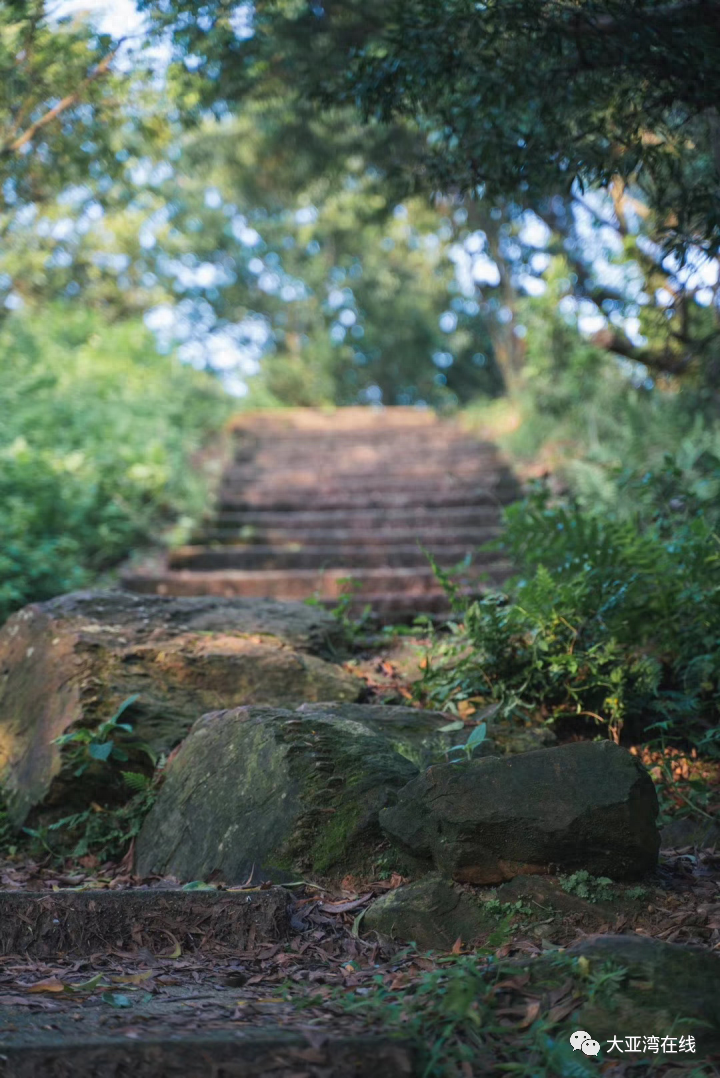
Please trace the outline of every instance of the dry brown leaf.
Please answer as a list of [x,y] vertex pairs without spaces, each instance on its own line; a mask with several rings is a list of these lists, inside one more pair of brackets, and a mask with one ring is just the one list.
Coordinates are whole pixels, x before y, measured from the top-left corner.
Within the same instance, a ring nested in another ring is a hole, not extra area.
[[540,1010],[541,1004],[540,1000],[534,999],[536,1000],[529,1000],[527,1006],[524,1017],[518,1026],[518,1029],[524,1029],[529,1027],[537,1018]]
[[44,992],[59,993],[65,991],[65,984],[55,977],[45,979],[25,988],[25,991],[29,993],[46,993]]

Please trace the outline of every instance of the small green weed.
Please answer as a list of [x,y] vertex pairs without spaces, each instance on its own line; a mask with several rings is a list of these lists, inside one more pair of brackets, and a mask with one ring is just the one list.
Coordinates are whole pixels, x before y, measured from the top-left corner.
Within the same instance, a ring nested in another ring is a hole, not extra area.
[[[338,583],[345,589],[339,597],[335,606],[331,608],[329,612],[342,626],[349,642],[353,643],[366,632],[373,618],[372,606],[367,603],[358,617],[351,617],[350,612],[355,592],[362,586],[353,577],[339,578]],[[304,603],[311,606],[324,606],[316,593],[313,597],[305,598]]]
[[583,869],[569,875],[559,877],[560,886],[566,893],[575,895],[591,902],[597,902],[610,901],[613,897],[613,881],[606,877],[596,877]]
[[[486,739],[487,733],[487,724],[482,722],[473,728],[465,743],[450,747],[444,754],[450,763],[457,763],[463,760],[470,760]],[[454,732],[466,728],[463,721],[455,721],[439,728],[439,732]],[[460,753],[454,757],[450,755],[454,753]]]

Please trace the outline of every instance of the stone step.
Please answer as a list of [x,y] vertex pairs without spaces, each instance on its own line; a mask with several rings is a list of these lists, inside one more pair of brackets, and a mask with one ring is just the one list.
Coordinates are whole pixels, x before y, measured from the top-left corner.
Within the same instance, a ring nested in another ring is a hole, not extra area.
[[261,891],[185,891],[178,889],[143,889],[40,892],[0,891],[0,955],[21,955],[37,960],[55,960],[60,956],[78,958],[113,949],[122,951],[145,947],[152,953],[168,952],[168,940],[175,939],[184,951],[219,943],[243,950],[257,943],[273,943],[287,939],[290,933],[289,894],[284,888],[276,887]]
[[441,524],[450,529],[498,524],[497,505],[488,503],[474,506],[445,506],[441,513],[426,506],[400,506],[392,504],[377,510],[356,505],[350,508],[317,510],[304,508],[281,511],[259,507],[246,510],[229,509],[218,512],[214,519],[219,528],[253,527],[260,528],[275,528],[285,530],[339,528],[350,531],[357,529],[414,529],[437,528]]
[[497,506],[511,503],[516,497],[514,490],[504,488],[467,490],[462,488],[439,491],[435,488],[419,487],[413,490],[406,483],[397,489],[375,490],[371,488],[361,492],[351,492],[341,488],[335,490],[299,489],[283,491],[275,490],[263,491],[247,490],[240,492],[221,488],[219,502],[221,512],[229,510],[249,510],[262,508],[275,511],[311,510],[320,511],[336,509],[411,508],[415,507],[443,511],[448,507]]
[[[346,568],[352,566],[353,570],[364,568],[406,568],[427,566],[428,559],[418,545],[392,545],[378,544],[373,548],[354,546],[338,547],[331,545],[308,547],[299,550],[254,546],[226,546],[220,549],[204,546],[187,546],[172,551],[168,558],[169,569],[216,570],[224,569],[253,570]],[[452,545],[441,547],[432,552],[439,564],[447,567],[456,565],[475,550],[474,545]],[[480,569],[484,563],[497,561],[497,555],[475,555],[473,561]]]
[[236,544],[244,549],[266,546],[281,550],[300,550],[308,547],[328,545],[339,551],[353,551],[357,549],[394,548],[414,544],[418,541],[430,549],[463,544],[469,547],[478,547],[498,537],[500,533],[500,527],[484,526],[441,529],[435,527],[406,528],[401,526],[371,530],[327,527],[300,528],[289,525],[285,528],[267,528],[252,525],[209,527],[198,533],[190,545]]
[[410,406],[348,406],[325,410],[310,408],[280,409],[269,409],[253,413],[239,413],[230,423],[231,429],[260,431],[279,430],[290,432],[315,430],[337,432],[339,428],[344,432],[371,430],[378,427],[385,431],[391,428],[425,428],[447,425],[449,421],[440,419],[431,409],[421,409]]
[[427,434],[416,436],[406,434],[388,439],[377,432],[367,437],[347,440],[328,438],[321,440],[309,440],[298,437],[284,441],[269,439],[236,439],[235,451],[244,462],[251,456],[260,464],[270,463],[281,466],[292,466],[297,459],[302,459],[304,463],[317,463],[322,460],[334,460],[366,466],[399,456],[408,458],[420,448],[431,447],[434,459],[456,462],[470,460],[489,462],[501,460],[501,456],[496,446],[466,438],[435,438]]
[[[123,586],[136,593],[183,596],[202,595],[261,597],[284,599],[303,599],[315,596],[336,601],[349,591],[358,597],[385,592],[426,596],[436,594],[441,591],[430,568],[367,569],[355,570],[349,567],[329,569],[321,573],[316,570],[203,570],[155,571],[151,568],[138,570],[123,577]],[[470,580],[486,574],[490,584],[500,584],[510,574],[510,565],[499,558],[496,563],[484,565],[481,570],[466,570],[462,577]],[[356,589],[349,588],[348,578],[357,583]]]
[[[142,1007],[132,1007],[132,1017],[125,1011],[122,1031],[110,1037],[100,1024],[88,1022],[87,1038],[78,1036],[78,1020],[67,1016],[63,1029],[45,1032],[52,1015],[46,1013],[34,1022],[25,1015],[20,1031],[5,1033],[0,1048],[0,1078],[231,1078],[410,1078],[421,1073],[417,1050],[410,1043],[379,1034],[306,1036],[301,1032],[249,1028],[245,1023],[227,1021],[225,1030],[216,1033],[182,1032],[182,1023],[189,1025],[198,1022],[191,1010],[181,1002],[166,1017],[165,1022],[148,1023]],[[0,1013],[12,1031],[16,1012],[0,1007]]]
[[435,480],[423,478],[410,480],[387,472],[376,476],[364,476],[348,479],[335,476],[322,477],[307,472],[305,481],[284,482],[271,473],[251,483],[236,482],[230,474],[224,477],[221,487],[221,496],[226,494],[264,498],[275,497],[282,498],[299,494],[305,496],[310,493],[319,497],[354,496],[361,499],[369,494],[383,495],[408,494],[419,500],[436,499],[446,494],[461,494],[469,497],[507,486],[498,475],[471,478],[446,474]]
[[[359,597],[353,597],[347,605],[345,612],[350,617],[361,618],[369,607],[373,616],[383,623],[390,624],[410,624],[417,616],[427,616],[434,620],[446,619],[451,610],[450,602],[443,591],[439,590],[432,593],[417,595],[409,593],[372,593]],[[481,586],[473,588],[461,588],[460,592],[467,601],[481,597],[486,589]],[[337,600],[320,599],[319,604],[331,610],[337,604]]]
[[344,466],[340,463],[324,462],[320,467],[317,463],[297,461],[282,467],[270,464],[234,465],[225,470],[224,479],[228,485],[242,485],[271,482],[278,487],[289,487],[297,485],[312,485],[331,482],[337,484],[361,486],[389,480],[415,483],[419,480],[436,484],[449,480],[461,480],[469,484],[487,485],[498,480],[500,473],[498,469],[479,466],[475,461],[446,462],[434,460],[427,463],[409,463],[397,459],[363,468],[356,465]]

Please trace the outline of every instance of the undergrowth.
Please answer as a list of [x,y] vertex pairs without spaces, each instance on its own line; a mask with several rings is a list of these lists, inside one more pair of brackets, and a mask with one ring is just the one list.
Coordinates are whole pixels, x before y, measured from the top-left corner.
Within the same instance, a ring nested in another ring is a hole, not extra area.
[[22,829],[27,841],[23,843],[24,850],[32,856],[47,854],[54,855],[63,860],[67,858],[74,860],[91,854],[100,862],[120,860],[127,851],[131,842],[139,833],[146,815],[150,811],[157,795],[156,789],[149,785],[135,794],[124,804],[118,807],[105,807],[94,804],[88,809],[60,819],[48,825]]
[[[517,983],[518,966],[486,959],[478,954],[431,956],[432,968],[415,967],[412,974],[388,980],[378,973],[371,987],[353,991],[338,991],[332,995],[332,1007],[386,1033],[396,1034],[419,1044],[423,1051],[419,1072],[422,1078],[455,1078],[484,1067],[490,1073],[523,1075],[534,1078],[588,1078],[597,1074],[597,1062],[574,1053],[566,1032],[539,1010],[528,1010],[529,1021],[524,1025],[508,1024],[499,1013],[499,988]],[[585,998],[611,1003],[627,972],[616,964],[604,963],[591,970],[582,960],[558,953],[546,959],[541,979],[550,985],[564,983],[571,977],[576,989],[578,1009]],[[309,994],[303,1004],[310,1007],[318,1003],[318,998]],[[298,1007],[297,984],[287,987]],[[411,956],[411,952],[400,952],[396,957],[398,963]]]
[[590,737],[594,731],[627,743],[661,740],[664,745],[693,745],[701,753],[720,756],[720,730],[716,718],[720,701],[720,508],[703,494],[720,483],[720,459],[706,459],[706,487],[690,487],[672,458],[657,472],[616,477],[633,508],[591,509],[569,498],[554,498],[545,484],[537,484],[528,497],[506,509],[504,534],[498,544],[520,571],[505,592],[492,592],[470,603],[439,573],[456,611],[446,635],[437,639],[428,657],[418,695],[427,705],[453,710],[470,699],[476,718],[546,723]]

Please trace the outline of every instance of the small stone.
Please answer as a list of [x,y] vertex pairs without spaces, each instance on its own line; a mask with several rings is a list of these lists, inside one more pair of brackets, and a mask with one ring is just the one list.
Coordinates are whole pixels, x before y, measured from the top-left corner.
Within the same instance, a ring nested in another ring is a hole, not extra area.
[[382,938],[414,944],[421,949],[450,950],[459,938],[465,944],[470,944],[489,928],[489,921],[479,902],[437,874],[431,874],[419,880],[388,892],[371,905],[363,920],[363,931],[374,931]]

